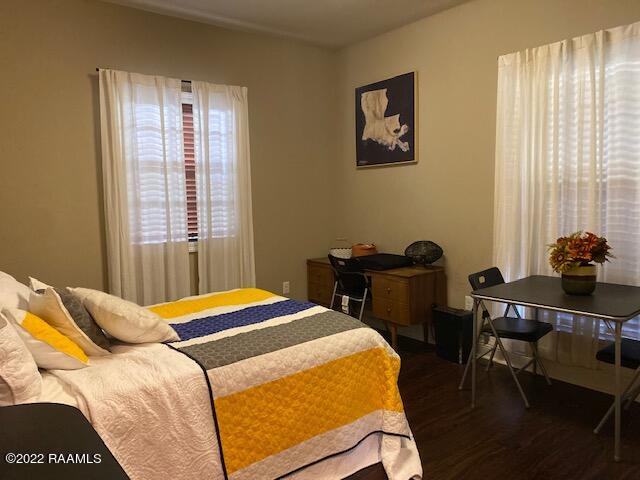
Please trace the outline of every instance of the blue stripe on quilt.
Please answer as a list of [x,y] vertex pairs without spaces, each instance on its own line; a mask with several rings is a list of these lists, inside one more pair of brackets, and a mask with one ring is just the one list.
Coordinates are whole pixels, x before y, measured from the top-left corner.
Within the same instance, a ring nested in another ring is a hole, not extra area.
[[175,324],[170,324],[173,329],[178,333],[181,341],[192,339],[220,332],[229,329],[263,322],[277,317],[294,314],[316,306],[315,304],[307,302],[300,302],[292,300],[286,300],[281,302],[265,305],[259,305],[228,313],[196,319],[185,323]]

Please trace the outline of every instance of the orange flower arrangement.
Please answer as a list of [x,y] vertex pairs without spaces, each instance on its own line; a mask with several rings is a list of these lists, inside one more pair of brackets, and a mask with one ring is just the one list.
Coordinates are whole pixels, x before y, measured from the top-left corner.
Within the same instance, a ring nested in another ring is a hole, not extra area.
[[610,252],[611,248],[608,244],[606,238],[598,236],[590,232],[585,232],[579,231],[567,236],[558,238],[556,242],[548,246],[550,255],[549,261],[554,271],[561,273],[580,265],[587,265],[591,262],[599,263],[601,264],[607,261],[609,257],[613,257]]

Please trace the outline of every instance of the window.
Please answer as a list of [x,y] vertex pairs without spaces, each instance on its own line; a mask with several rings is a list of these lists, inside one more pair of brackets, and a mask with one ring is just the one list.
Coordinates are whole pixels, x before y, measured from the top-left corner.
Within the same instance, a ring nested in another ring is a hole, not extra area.
[[[625,55],[610,55],[601,67],[602,75],[594,75],[590,69],[577,69],[558,81],[558,134],[560,138],[570,135],[571,147],[558,150],[557,172],[553,172],[549,163],[548,179],[564,183],[558,190],[562,207],[577,212],[576,217],[585,221],[590,217],[596,219],[599,234],[605,236],[613,247],[615,258],[609,263],[601,267],[601,281],[626,284],[640,285],[640,231],[637,227],[640,221],[640,157],[635,146],[640,126],[640,100],[632,92],[640,77],[640,59]],[[623,323],[623,336],[640,339],[640,317]],[[575,327],[572,315],[558,315],[557,329],[571,333]],[[599,322],[599,337],[613,342],[614,336],[603,320]],[[553,202],[547,197],[546,219],[552,219]],[[552,159],[554,144],[549,145],[547,155]],[[575,220],[571,219],[565,227],[567,232]],[[553,132],[554,124],[551,120],[549,133]],[[594,152],[592,146],[601,150],[601,154]],[[563,123],[570,118],[572,125]],[[590,156],[599,157],[595,163]],[[552,93],[554,85],[550,83],[549,88]],[[582,109],[584,116],[576,115]],[[587,200],[590,196],[595,198],[593,202]],[[602,107],[596,106],[600,100]],[[575,177],[577,181],[567,178]]]
[[[509,280],[535,274],[554,275],[549,265],[546,245],[560,236],[580,230],[589,230],[606,237],[616,258],[597,269],[599,281],[640,286],[640,152],[637,147],[640,134],[640,25],[635,24],[503,56],[499,58],[496,154],[494,245],[495,261]],[[595,329],[592,321],[558,313],[552,320],[557,329],[578,336],[609,338],[610,333],[603,321]],[[623,335],[640,339],[640,319],[635,319],[623,325]],[[587,354],[585,364],[593,359]]]
[[120,71],[100,69],[101,127],[106,236],[110,288],[115,294],[142,304],[151,304],[187,296],[190,292],[190,251],[198,244],[198,291],[202,293],[255,285],[248,123],[247,88],[215,84],[202,81],[185,82],[178,79]]
[[[211,187],[211,202],[213,206],[211,214],[211,238],[222,238],[233,237],[236,233],[235,197],[234,193],[237,183],[236,172],[231,161],[234,154],[230,147],[234,140],[234,119],[233,112],[222,108],[213,108],[209,110],[207,120],[209,131],[208,138],[201,138],[194,122],[194,113],[193,98],[190,82],[182,81],[182,119],[187,215],[187,232],[191,251],[195,251],[198,238],[199,224],[197,202],[196,153],[196,145],[203,141],[207,141],[208,152],[211,156],[208,172],[209,177],[208,182]],[[208,225],[203,225],[204,229],[208,231]]]

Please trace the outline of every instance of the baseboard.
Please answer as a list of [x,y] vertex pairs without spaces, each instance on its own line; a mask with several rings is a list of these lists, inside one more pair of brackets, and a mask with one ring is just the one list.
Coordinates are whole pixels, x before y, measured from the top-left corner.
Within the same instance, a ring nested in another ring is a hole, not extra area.
[[[597,369],[562,364],[548,359],[543,359],[549,378],[601,392],[613,395],[615,378],[615,371],[612,365],[601,363]],[[408,327],[401,327],[398,333],[398,342],[401,350],[407,347],[411,350],[418,349],[420,344],[424,347],[423,330],[421,324]],[[365,322],[385,336],[387,336],[385,323],[374,318],[366,318]],[[514,366],[519,369],[528,362],[529,358],[521,354],[511,352],[511,359]],[[624,388],[631,381],[634,371],[622,367],[622,383]],[[506,366],[506,362],[500,353],[496,352],[494,359],[495,362]],[[428,344],[434,346],[434,339],[430,338]],[[636,401],[640,402],[640,398]]]
[[[613,395],[615,384],[615,370],[613,366],[608,364],[601,363],[598,369],[561,364],[547,359],[543,359],[545,367],[550,378],[597,391]],[[529,358],[521,354],[511,352],[510,357],[511,361],[515,368],[519,368],[526,364]],[[621,375],[623,388],[625,388],[631,380],[634,372],[626,368],[621,368]],[[493,361],[506,366],[506,362],[500,353],[497,351]]]

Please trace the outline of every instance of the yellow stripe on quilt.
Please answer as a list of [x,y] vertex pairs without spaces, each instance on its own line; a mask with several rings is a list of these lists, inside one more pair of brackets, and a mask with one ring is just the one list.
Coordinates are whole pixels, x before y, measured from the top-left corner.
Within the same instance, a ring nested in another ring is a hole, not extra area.
[[215,400],[215,404],[226,466],[229,474],[248,466],[255,462],[276,454],[320,434],[349,424],[370,413],[381,409],[402,412],[403,407],[396,383],[401,361],[382,348],[373,348],[332,361],[322,365]]
[[149,307],[149,310],[166,319],[174,318],[218,307],[247,304],[265,300],[275,296],[273,293],[259,289],[250,288],[233,291],[171,302]]

